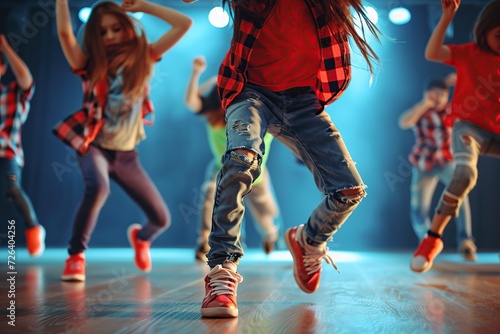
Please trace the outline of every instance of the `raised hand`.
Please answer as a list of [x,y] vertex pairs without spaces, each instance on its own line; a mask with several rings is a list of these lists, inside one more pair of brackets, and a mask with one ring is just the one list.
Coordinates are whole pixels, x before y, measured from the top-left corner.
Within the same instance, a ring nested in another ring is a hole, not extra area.
[[431,91],[427,91],[426,93],[425,91],[423,98],[422,105],[428,108],[436,108],[439,103],[438,97],[435,93]]
[[206,68],[207,64],[205,58],[201,56],[197,57],[193,60],[193,70],[199,73],[203,72]]
[[121,7],[125,10],[129,12],[139,12],[142,10],[143,4],[147,1],[143,0],[122,0],[122,4]]
[[453,18],[460,5],[460,0],[441,0],[441,3],[443,11],[443,16],[449,18]]

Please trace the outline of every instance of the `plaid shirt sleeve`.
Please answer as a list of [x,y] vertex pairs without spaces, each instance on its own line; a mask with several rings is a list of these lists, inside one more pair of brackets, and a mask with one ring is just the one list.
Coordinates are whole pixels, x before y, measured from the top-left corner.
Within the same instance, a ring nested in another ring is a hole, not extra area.
[[55,136],[74,149],[80,154],[86,153],[90,144],[94,141],[103,124],[103,108],[105,104],[105,98],[107,95],[107,84],[104,82],[99,82],[91,93],[88,88],[89,82],[86,71],[75,71],[75,74],[81,75],[84,94],[84,104],[83,108],[72,114],[60,122],[52,129]]
[[30,109],[30,102],[34,94],[35,90],[35,85],[33,81],[32,85],[26,90],[22,90],[15,81],[11,86],[12,91],[14,91],[17,96],[17,109],[20,113],[22,122],[23,124],[26,120]]
[[[83,108],[65,118],[54,127],[52,132],[59,139],[74,149],[81,155],[86,153],[90,145],[96,138],[104,123],[104,112],[108,91],[107,81],[99,82],[91,92],[89,89],[89,80],[87,72],[84,70],[72,71],[82,78],[82,82],[84,95],[84,104]],[[142,113],[143,123],[151,126],[154,122],[154,109],[153,104],[149,97],[150,86],[145,88],[144,100],[142,107]],[[151,57],[158,62],[161,58],[155,55],[151,51]],[[147,115],[151,115],[151,119],[146,119]]]
[[20,166],[24,166],[24,155],[21,140],[21,126],[27,119],[30,108],[30,101],[33,96],[35,88],[34,84],[26,90],[21,89],[16,81],[15,81],[10,84],[6,90],[2,90],[0,98],[4,104],[2,114],[0,118],[2,123],[0,129],[0,157],[10,159],[15,159]]
[[[317,74],[317,85],[315,89],[316,94],[323,105],[329,104],[341,96],[347,87],[351,78],[350,53],[347,35],[341,31],[334,31],[331,25],[327,24],[321,1],[317,0],[306,0],[315,19],[321,51],[321,64]],[[246,71],[252,54],[253,46],[259,35],[263,21],[242,17],[238,40],[232,40],[230,49],[222,63],[219,70],[218,81],[219,92],[223,108],[227,107],[242,90],[247,81]]]

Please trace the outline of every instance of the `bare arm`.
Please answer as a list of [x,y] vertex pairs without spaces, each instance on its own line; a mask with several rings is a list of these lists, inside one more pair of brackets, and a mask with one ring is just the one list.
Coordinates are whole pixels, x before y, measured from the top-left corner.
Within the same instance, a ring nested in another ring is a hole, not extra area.
[[78,42],[72,27],[69,9],[68,0],[56,0],[56,20],[58,37],[64,54],[71,68],[76,70],[83,69],[87,62],[87,55],[83,51]]
[[420,119],[424,113],[432,107],[432,101],[426,97],[428,96],[424,94],[424,99],[407,110],[399,117],[399,125],[401,129],[408,129],[414,126]]
[[192,111],[196,113],[200,112],[202,108],[202,100],[200,96],[200,90],[198,84],[201,73],[205,70],[206,66],[206,60],[202,57],[198,57],[193,60],[193,69],[191,74],[186,92],[185,98],[185,102],[188,108]]
[[199,89],[199,93],[202,95],[217,84],[217,76],[214,76],[212,77],[201,85]]
[[122,0],[122,8],[131,12],[143,12],[157,17],[170,24],[172,28],[155,42],[151,45],[154,53],[158,56],[162,55],[176,44],[184,35],[188,31],[192,24],[192,20],[187,16],[176,10],[142,0]]
[[0,52],[5,55],[9,63],[13,73],[19,86],[23,91],[27,91],[31,87],[33,83],[33,78],[31,73],[28,67],[25,63],[12,48],[3,34],[0,34]]
[[442,15],[429,40],[425,52],[425,58],[432,61],[441,62],[448,60],[451,56],[451,52],[448,46],[444,45],[444,40],[447,28],[452,21],[458,8],[460,4],[460,0],[441,0],[442,7],[443,11]]

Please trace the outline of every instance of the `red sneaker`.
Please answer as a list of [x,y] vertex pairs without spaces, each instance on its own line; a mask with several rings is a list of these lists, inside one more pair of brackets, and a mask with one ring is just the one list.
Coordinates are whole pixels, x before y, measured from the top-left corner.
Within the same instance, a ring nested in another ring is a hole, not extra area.
[[310,247],[314,250],[306,250],[306,248],[302,246],[302,234],[304,225],[300,225],[289,229],[284,234],[286,244],[293,257],[294,263],[294,277],[300,289],[307,293],[313,293],[318,289],[322,267],[322,261],[323,259],[328,263],[333,265],[336,270],[340,273],[339,269],[328,254],[328,247],[318,248]]
[[421,242],[418,248],[413,255],[410,266],[412,271],[419,273],[422,273],[427,271],[432,267],[433,261],[436,257],[443,249],[443,243],[441,238],[437,238],[429,236],[426,236]]
[[130,244],[133,249],[134,249],[135,253],[134,261],[138,269],[145,272],[151,272],[152,264],[150,252],[150,247],[151,243],[148,241],[144,241],[137,238],[137,231],[141,230],[142,226],[138,224],[134,224],[129,227],[127,233]]
[[81,282],[85,281],[85,256],[83,252],[74,255],[70,255],[66,262],[65,268],[62,277],[62,281],[72,281]]
[[240,274],[221,265],[217,265],[211,270],[205,278],[205,296],[201,308],[201,313],[203,317],[238,317],[238,308],[236,300],[237,293],[236,292],[238,283],[242,282],[243,278]]
[[25,230],[27,248],[30,256],[35,257],[39,257],[44,252],[45,246],[45,234],[46,236],[45,230],[42,225],[37,225],[37,226],[29,228]]

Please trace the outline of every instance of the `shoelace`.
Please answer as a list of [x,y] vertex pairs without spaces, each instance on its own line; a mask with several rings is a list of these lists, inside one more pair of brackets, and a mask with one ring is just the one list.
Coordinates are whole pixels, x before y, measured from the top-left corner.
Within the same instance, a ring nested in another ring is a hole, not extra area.
[[328,253],[329,247],[324,247],[326,248],[320,249],[316,252],[310,252],[306,250],[306,254],[304,255],[303,260],[307,274],[312,274],[320,270],[322,263],[323,258],[328,264],[332,264],[332,265],[340,274],[340,270],[331,257]]
[[216,272],[209,276],[210,280],[209,286],[210,286],[214,289],[209,293],[212,295],[228,294],[236,296],[236,284],[243,282],[243,277],[239,274],[228,270],[223,267]]

